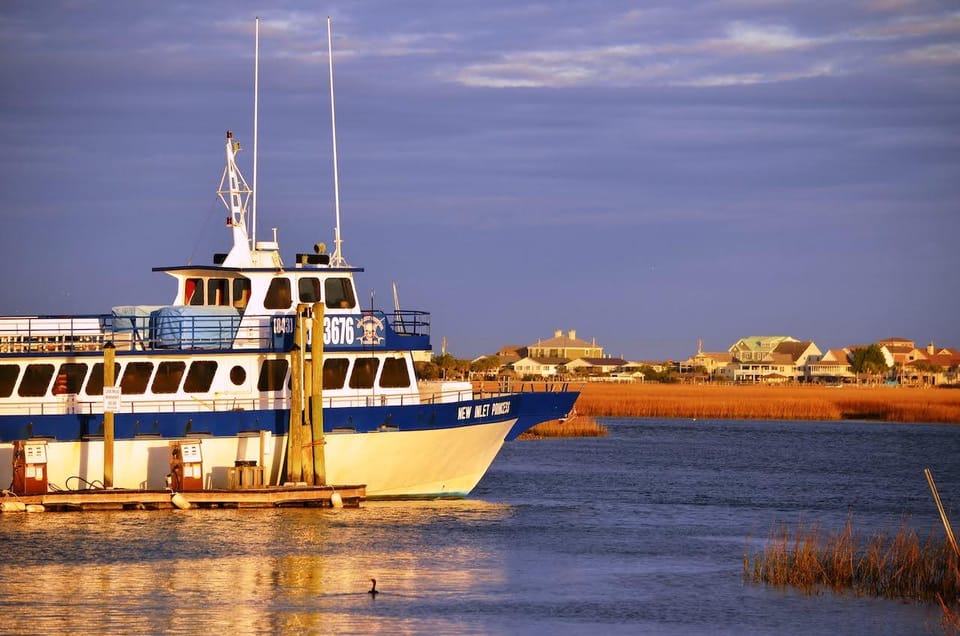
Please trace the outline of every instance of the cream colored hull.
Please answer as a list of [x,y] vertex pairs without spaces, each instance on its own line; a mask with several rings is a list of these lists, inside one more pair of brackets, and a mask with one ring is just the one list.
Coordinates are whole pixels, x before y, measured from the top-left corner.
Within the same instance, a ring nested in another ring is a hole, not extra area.
[[[335,485],[367,485],[367,497],[409,497],[464,496],[474,488],[495,458],[516,419],[502,422],[426,431],[328,434],[325,449],[327,483]],[[228,488],[228,472],[238,460],[261,462],[265,467],[264,480],[273,485],[286,480],[281,471],[285,457],[286,437],[262,436],[201,439],[202,463],[195,469],[206,489]],[[116,440],[114,450],[114,488],[157,490],[167,487],[167,476],[170,472],[170,439]],[[80,442],[49,442],[46,446],[46,476],[51,489],[73,490],[102,485],[104,472],[103,441],[92,440]],[[7,487],[13,480],[13,446],[0,443],[0,485]]]

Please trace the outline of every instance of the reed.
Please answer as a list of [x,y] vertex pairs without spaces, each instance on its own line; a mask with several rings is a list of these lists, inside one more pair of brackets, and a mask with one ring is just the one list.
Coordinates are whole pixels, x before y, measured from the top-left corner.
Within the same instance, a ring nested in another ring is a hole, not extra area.
[[570,437],[603,437],[608,435],[608,429],[589,416],[576,416],[565,420],[551,420],[537,425],[520,435],[518,439],[536,439]]
[[789,585],[813,594],[822,588],[887,598],[940,603],[944,610],[945,625],[956,620],[960,609],[960,574],[957,555],[944,537],[933,531],[923,543],[913,530],[904,525],[891,537],[884,533],[877,534],[864,541],[854,529],[851,517],[841,532],[823,538],[819,525],[806,528],[801,524],[794,531],[781,524],[775,528],[762,550],[750,555],[749,543],[744,555],[744,577],[750,581],[782,586]]
[[578,412],[595,417],[629,417],[818,420],[865,419],[883,421],[960,423],[960,392],[942,389],[875,386],[868,387],[848,386],[838,388],[808,385],[777,386],[759,385],[689,385],[640,383],[615,385],[600,383],[587,383],[576,405]]

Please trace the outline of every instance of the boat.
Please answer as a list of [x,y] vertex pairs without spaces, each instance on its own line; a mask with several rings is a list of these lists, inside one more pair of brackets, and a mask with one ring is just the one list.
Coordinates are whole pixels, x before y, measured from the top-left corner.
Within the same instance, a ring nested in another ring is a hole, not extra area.
[[100,488],[186,491],[197,489],[326,484],[363,484],[368,498],[466,497],[477,485],[504,444],[539,422],[566,417],[580,391],[559,383],[550,390],[476,392],[470,382],[418,379],[416,361],[430,356],[430,314],[419,310],[361,308],[354,276],[364,271],[343,259],[339,226],[339,193],[333,253],[321,242],[296,255],[291,266],[282,259],[275,229],[271,240],[256,241],[255,219],[247,229],[253,193],[236,163],[241,144],[227,131],[224,147],[226,164],[218,193],[228,212],[226,227],[233,239],[229,251],[213,255],[211,264],[154,267],[176,281],[172,302],[158,305],[118,305],[99,315],[0,315],[0,483],[19,493]]

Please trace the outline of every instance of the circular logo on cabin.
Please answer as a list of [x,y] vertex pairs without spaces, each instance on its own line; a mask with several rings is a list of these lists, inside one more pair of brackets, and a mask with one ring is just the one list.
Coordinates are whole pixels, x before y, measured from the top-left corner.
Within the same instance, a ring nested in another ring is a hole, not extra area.
[[358,330],[361,338],[359,338],[361,345],[380,345],[384,340],[383,334],[384,330],[384,324],[382,320],[373,315],[364,315],[358,322]]

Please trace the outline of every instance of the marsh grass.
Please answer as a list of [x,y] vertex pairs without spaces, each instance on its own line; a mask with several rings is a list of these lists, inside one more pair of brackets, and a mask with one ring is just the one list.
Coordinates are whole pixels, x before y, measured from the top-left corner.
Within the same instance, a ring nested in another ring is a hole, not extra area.
[[879,421],[960,423],[960,392],[941,389],[875,386],[869,387],[846,386],[841,388],[800,385],[787,386],[743,385],[699,385],[641,384],[615,385],[587,383],[576,405],[578,413],[599,417],[631,417],[808,420],[870,419]]
[[809,593],[816,593],[825,588],[838,592],[850,591],[856,594],[924,602],[937,602],[943,607],[945,627],[956,621],[960,607],[960,573],[957,555],[944,537],[933,531],[923,543],[914,531],[903,524],[894,536],[880,533],[865,539],[853,528],[852,517],[841,532],[825,536],[818,525],[806,527],[801,524],[793,531],[783,524],[774,529],[762,550],[751,555],[748,544],[743,563],[745,579],[758,583],[795,587]]
[[535,439],[569,437],[600,437],[607,436],[609,430],[590,417],[582,416],[576,416],[563,421],[559,420],[551,420],[537,425],[520,435],[518,439]]

